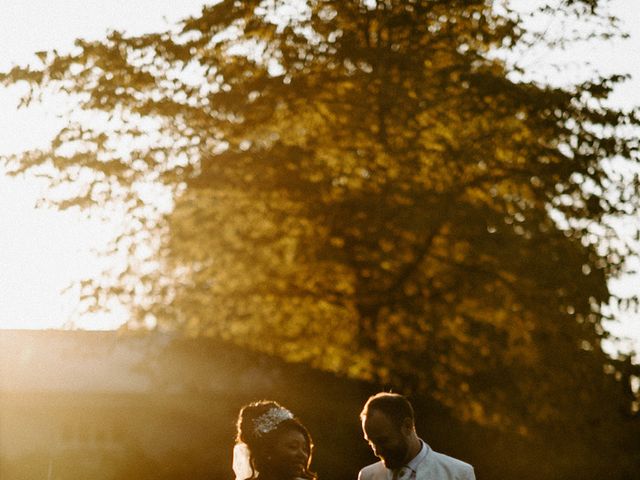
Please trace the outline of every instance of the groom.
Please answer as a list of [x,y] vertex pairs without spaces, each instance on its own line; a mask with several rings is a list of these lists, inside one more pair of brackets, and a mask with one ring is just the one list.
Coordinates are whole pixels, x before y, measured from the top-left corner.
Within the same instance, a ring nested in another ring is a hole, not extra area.
[[363,468],[359,473],[358,480],[476,480],[472,465],[434,451],[416,435],[414,422],[414,411],[409,401],[402,395],[382,392],[369,398],[360,414],[364,436],[377,456],[381,461]]

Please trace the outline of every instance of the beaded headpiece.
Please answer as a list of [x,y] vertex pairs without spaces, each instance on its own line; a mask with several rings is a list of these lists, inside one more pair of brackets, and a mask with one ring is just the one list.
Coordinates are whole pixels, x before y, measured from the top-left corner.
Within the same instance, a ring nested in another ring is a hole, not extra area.
[[285,408],[281,407],[272,407],[263,414],[253,420],[254,433],[258,436],[263,435],[273,430],[281,423],[286,420],[294,418],[293,414]]

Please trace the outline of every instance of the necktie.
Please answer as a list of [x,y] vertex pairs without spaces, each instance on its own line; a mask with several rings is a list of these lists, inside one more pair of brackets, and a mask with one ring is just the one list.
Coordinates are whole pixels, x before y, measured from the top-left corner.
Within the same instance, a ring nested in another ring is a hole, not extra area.
[[406,466],[404,466],[394,471],[393,480],[411,480],[413,471],[412,469]]

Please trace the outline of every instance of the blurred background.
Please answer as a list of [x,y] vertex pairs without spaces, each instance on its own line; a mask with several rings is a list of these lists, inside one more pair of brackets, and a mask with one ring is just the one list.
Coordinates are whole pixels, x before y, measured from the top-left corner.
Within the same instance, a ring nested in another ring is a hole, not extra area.
[[640,8],[633,0],[493,1],[225,1],[47,2],[32,0],[3,7],[0,56],[0,348],[0,475],[3,479],[76,478],[230,478],[235,416],[243,403],[262,398],[276,399],[300,415],[316,442],[314,466],[321,478],[349,479],[374,458],[361,436],[358,414],[367,396],[383,388],[407,393],[417,408],[419,433],[433,448],[474,464],[478,478],[631,479],[640,471],[640,323],[638,319],[638,136]]

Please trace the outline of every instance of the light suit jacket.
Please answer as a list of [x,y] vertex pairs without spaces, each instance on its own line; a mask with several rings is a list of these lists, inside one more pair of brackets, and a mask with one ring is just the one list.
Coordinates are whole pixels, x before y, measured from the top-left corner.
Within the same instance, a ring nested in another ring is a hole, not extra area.
[[[434,451],[427,445],[428,451],[424,461],[419,464],[416,471],[416,480],[475,480],[475,474],[472,466],[464,462],[440,453]],[[391,480],[392,474],[390,470],[386,468],[382,462],[378,462],[362,469],[359,473],[358,480]]]

